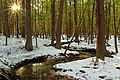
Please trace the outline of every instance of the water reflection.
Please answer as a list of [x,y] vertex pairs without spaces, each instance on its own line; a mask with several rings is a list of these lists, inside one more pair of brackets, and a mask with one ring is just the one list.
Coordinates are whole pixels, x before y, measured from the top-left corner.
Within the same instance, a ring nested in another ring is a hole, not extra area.
[[20,76],[20,80],[44,80],[42,78],[42,74],[45,74],[41,72],[45,70],[44,69],[43,67],[44,67],[42,63],[36,63],[34,64],[30,64],[22,67],[17,70],[16,71],[16,75]]
[[91,54],[89,54],[86,52],[82,52],[82,54],[81,52],[79,56],[78,54],[76,55],[71,55],[73,54],[69,55],[71,57],[66,57],[51,59],[49,61],[49,59],[42,63],[36,63],[27,65],[22,67],[17,70],[16,71],[16,75],[20,76],[20,79],[18,80],[77,80],[78,79],[74,79],[72,76],[71,79],[70,78],[70,76],[68,79],[67,75],[65,76],[63,76],[57,75],[55,71],[54,70],[53,65],[63,62],[61,63],[66,62],[70,61],[69,62],[71,61],[80,60],[82,59],[91,57]]

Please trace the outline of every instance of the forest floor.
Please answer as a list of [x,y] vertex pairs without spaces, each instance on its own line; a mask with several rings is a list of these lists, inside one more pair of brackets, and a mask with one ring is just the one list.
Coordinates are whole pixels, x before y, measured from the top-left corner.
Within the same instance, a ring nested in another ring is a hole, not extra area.
[[[97,66],[94,66],[95,57],[87,58],[88,59],[79,60],[68,62],[66,62],[54,65],[54,68],[58,69],[62,69],[59,71],[57,71],[58,76],[59,75],[71,77],[81,80],[120,80],[120,51],[119,53],[115,55],[114,54],[112,58],[108,57],[107,56],[104,62],[99,60],[99,62]],[[33,44],[34,48],[33,51],[29,52],[24,49],[25,41],[25,39],[23,38],[9,38],[8,40],[8,44],[7,46],[3,45],[5,44],[5,38],[4,36],[0,36],[0,61],[1,59],[0,66],[2,68],[9,69],[9,66],[13,66],[27,59],[32,59],[36,57],[42,56],[46,56],[45,55],[50,59],[52,59],[62,57],[59,53],[64,53],[65,49],[57,49],[51,46],[46,47],[45,44],[50,44],[50,39],[44,39],[38,38],[38,46],[36,49],[35,44],[35,40],[33,37]],[[89,49],[95,49],[96,47],[96,39],[94,39],[94,43],[92,44],[87,44],[89,43],[85,41],[82,37],[79,46],[78,44],[73,42],[70,46],[71,48],[76,49],[86,48]],[[110,40],[109,39],[108,44],[110,44],[110,46],[107,46],[107,50],[115,52],[114,41],[114,37],[112,36]],[[73,53],[74,54],[80,54],[76,51],[69,51],[68,49],[67,54]],[[120,50],[120,44],[118,41],[118,50]],[[68,41],[66,40],[62,40],[62,42]],[[69,44],[66,44],[62,46],[66,46]]]

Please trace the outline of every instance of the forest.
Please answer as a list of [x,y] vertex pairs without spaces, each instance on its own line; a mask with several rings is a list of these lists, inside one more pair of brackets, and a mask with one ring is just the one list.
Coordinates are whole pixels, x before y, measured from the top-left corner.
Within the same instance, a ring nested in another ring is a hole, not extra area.
[[0,80],[120,80],[120,9],[120,0],[0,0]]

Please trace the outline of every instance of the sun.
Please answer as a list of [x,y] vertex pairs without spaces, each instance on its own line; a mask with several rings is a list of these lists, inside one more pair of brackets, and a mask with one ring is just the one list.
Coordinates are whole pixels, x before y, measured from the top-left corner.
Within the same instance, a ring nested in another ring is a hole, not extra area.
[[15,12],[17,12],[21,9],[19,4],[13,3],[15,4],[11,4],[10,7],[10,11]]
[[21,1],[17,2],[6,2],[7,6],[7,9],[4,10],[9,12],[8,13],[8,14],[10,18],[11,19],[15,14],[20,15],[22,13],[21,8],[22,10],[21,5]]
[[15,11],[20,10],[20,5],[13,4],[11,7],[11,10]]

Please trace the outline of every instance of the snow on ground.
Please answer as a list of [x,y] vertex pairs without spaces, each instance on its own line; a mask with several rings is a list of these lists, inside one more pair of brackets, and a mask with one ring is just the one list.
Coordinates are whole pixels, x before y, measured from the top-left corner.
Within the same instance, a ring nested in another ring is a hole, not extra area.
[[[60,69],[59,68],[63,70],[61,71],[57,71],[57,74],[61,75],[65,75],[70,76],[76,78],[80,80],[120,80],[120,69],[116,69],[116,68],[120,68],[120,51],[119,52],[117,55],[113,55],[114,58],[105,57],[107,58],[105,58],[105,62],[101,61],[100,60],[97,66],[94,66],[95,57],[90,58],[76,61],[64,63],[57,64],[53,67]],[[71,46],[76,46],[76,44],[79,49],[81,47],[92,48],[96,48],[96,43],[90,44],[88,46],[88,43],[83,41],[78,45],[77,44],[78,43],[72,43]],[[107,50],[115,52],[114,41],[114,37],[112,36],[110,40],[109,39],[108,44],[112,45],[111,46],[107,46]],[[118,50],[120,50],[120,48],[120,44],[118,40]],[[100,77],[104,77],[103,79]]]
[[[5,38],[4,36],[0,36],[0,59],[4,62],[9,64],[10,65],[14,65],[19,62],[24,61],[26,59],[30,59],[40,56],[49,55],[59,57],[59,53],[64,53],[65,50],[63,49],[57,49],[51,46],[49,47],[45,47],[44,44],[50,44],[50,39],[42,39],[38,38],[38,48],[35,47],[35,39],[33,39],[33,44],[34,48],[33,51],[31,51],[29,52],[24,49],[25,41],[25,39],[23,38],[17,38],[19,39],[15,38],[8,38],[8,44],[9,45],[5,46]],[[3,64],[4,63],[0,62],[0,67],[2,67],[9,68]],[[79,52],[71,51],[66,52],[69,53],[77,53]]]
[[[58,64],[53,67],[59,68],[64,70],[61,71],[56,72],[61,75],[64,75],[71,76],[80,80],[120,80],[120,69],[116,69],[116,67],[120,67],[120,59],[114,58],[110,58],[106,57],[105,62],[99,61],[99,62],[97,66],[94,66],[94,64],[93,59],[96,59],[94,58],[90,58],[82,60],[75,61],[71,62]],[[99,78],[102,76],[106,78],[103,79]]]
[[[118,67],[119,69],[120,65],[120,51],[119,52],[117,55],[114,55],[114,58],[110,58],[106,57],[105,62],[105,63],[100,61],[97,67],[92,64],[94,63],[93,60],[95,61],[95,59],[94,57],[92,58],[70,62],[58,64],[57,63],[54,67],[58,68],[62,68],[63,69],[62,71],[58,71],[57,74],[71,76],[80,80],[120,80],[120,70],[115,68]],[[38,47],[40,48],[35,48],[35,39],[33,39],[33,44],[34,48],[33,51],[29,52],[24,49],[25,41],[25,39],[23,38],[18,38],[20,39],[14,38],[9,38],[8,41],[8,46],[6,46],[4,45],[5,41],[5,37],[4,36],[0,36],[0,59],[5,62],[6,62],[10,65],[13,65],[26,59],[31,59],[35,57],[46,55],[52,55],[52,56],[56,55],[56,57],[59,57],[59,53],[62,53],[66,50],[62,49],[57,49],[51,46],[47,47],[44,46],[44,44],[50,44],[50,39],[44,39],[38,38]],[[79,45],[77,43],[73,43],[69,46],[74,46],[78,48],[96,48],[96,39],[95,39],[93,44],[89,44],[86,42],[85,42],[83,38],[82,38]],[[114,38],[112,35],[112,38],[107,42],[112,46],[107,46],[107,50],[115,52],[114,42]],[[7,68],[1,61],[0,63],[0,67],[2,67]],[[120,50],[120,45],[119,41],[118,44],[118,50]],[[78,53],[76,52],[75,52],[67,51],[67,53]],[[99,78],[103,76],[106,78],[102,79],[101,79]],[[63,40],[61,41],[65,41],[67,40]]]
[[[81,38],[81,40],[78,46],[78,43],[72,42],[74,43],[71,43],[70,47],[84,48],[89,48],[87,49],[91,48],[96,49],[96,37],[93,41],[93,44],[87,44],[89,43],[85,41],[84,38]],[[114,40],[114,36],[111,36],[111,38],[108,42],[108,44],[112,45],[111,46],[107,46],[107,50],[114,52],[115,52],[115,48],[114,45],[115,47]],[[120,50],[120,43],[117,39],[118,50]],[[65,45],[63,46],[65,46],[69,45],[67,44]]]

